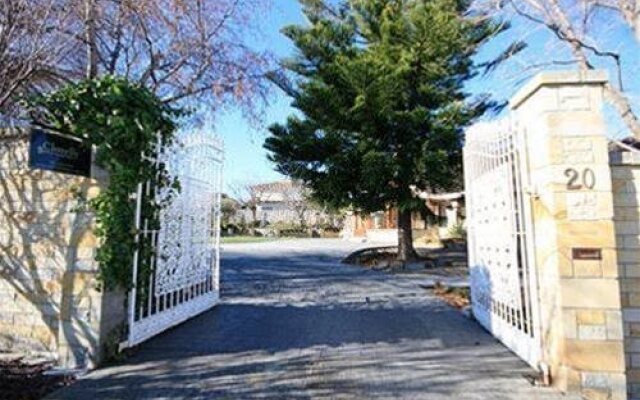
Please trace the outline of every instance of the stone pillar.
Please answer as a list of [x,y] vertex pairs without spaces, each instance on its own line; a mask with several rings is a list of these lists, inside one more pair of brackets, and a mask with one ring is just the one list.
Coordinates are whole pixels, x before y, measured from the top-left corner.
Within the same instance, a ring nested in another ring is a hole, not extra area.
[[89,199],[98,194],[106,179],[105,174],[94,167],[92,178],[88,178],[28,168],[29,133],[24,130],[0,130],[0,350],[22,353],[43,353],[56,358],[61,366],[72,368],[94,367],[101,360],[103,347],[109,339],[109,334],[125,321],[124,294],[98,291],[96,278],[98,266],[94,258],[98,243],[93,232],[94,218],[81,199]]
[[526,134],[533,226],[533,237],[539,289],[541,332],[544,362],[554,385],[564,391],[580,391],[586,399],[626,399],[625,367],[619,277],[613,217],[613,201],[606,132],[602,111],[603,101],[603,86],[607,80],[606,74],[599,71],[576,72],[541,73],[511,100],[511,107]]
[[610,154],[613,181],[614,201],[614,214],[621,279],[621,297],[623,313],[623,326],[624,330],[627,373],[627,384],[630,399],[640,399],[640,152],[633,152],[619,149]]

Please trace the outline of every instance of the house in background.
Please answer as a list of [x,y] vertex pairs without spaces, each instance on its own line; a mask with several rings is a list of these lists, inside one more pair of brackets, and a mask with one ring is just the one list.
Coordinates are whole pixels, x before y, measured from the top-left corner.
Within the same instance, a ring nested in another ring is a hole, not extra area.
[[250,201],[244,201],[245,205],[241,213],[242,218],[247,222],[256,221],[262,226],[278,223],[287,223],[310,226],[325,222],[328,217],[327,213],[315,207],[309,200],[309,191],[300,182],[288,180],[278,181],[252,185],[248,189]]
[[464,192],[455,192],[438,194],[434,194],[426,192],[418,192],[417,196],[425,201],[426,206],[432,213],[438,217],[439,221],[439,234],[440,238],[447,238],[457,226],[464,223],[465,215],[465,197]]
[[[433,218],[426,218],[421,213],[415,212],[412,216],[413,238],[417,239],[427,236],[436,236],[440,239],[448,238],[457,225],[463,223],[465,214],[464,199],[464,192],[433,194],[425,192],[417,192],[416,196],[425,200],[426,207],[432,214]],[[347,215],[342,233],[343,238],[347,239],[366,240],[376,242],[397,242],[397,211],[394,207],[386,210],[372,213],[351,212]]]

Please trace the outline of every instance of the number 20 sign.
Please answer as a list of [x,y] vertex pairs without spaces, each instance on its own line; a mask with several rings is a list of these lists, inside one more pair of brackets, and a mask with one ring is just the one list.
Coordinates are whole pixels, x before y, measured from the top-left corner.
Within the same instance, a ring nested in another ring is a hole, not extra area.
[[579,190],[584,188],[589,189],[593,189],[596,184],[596,179],[595,174],[593,170],[589,168],[585,168],[580,170],[573,168],[567,168],[564,172],[564,174],[568,179],[566,187],[567,187],[567,190]]

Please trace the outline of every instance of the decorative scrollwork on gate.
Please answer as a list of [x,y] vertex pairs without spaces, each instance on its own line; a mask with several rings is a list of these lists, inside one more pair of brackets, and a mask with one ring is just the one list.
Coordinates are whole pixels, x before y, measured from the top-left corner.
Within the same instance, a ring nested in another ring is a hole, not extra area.
[[145,213],[137,211],[137,224],[142,232],[140,242],[153,248],[151,264],[153,268],[149,277],[137,275],[136,262],[139,253],[134,258],[134,281],[136,285],[130,294],[129,345],[134,345],[214,305],[218,298],[219,240],[220,207],[222,178],[223,145],[221,141],[208,132],[201,131],[181,134],[171,146],[158,146],[154,161],[165,165],[169,174],[179,182],[180,189],[177,193],[171,190],[154,191],[154,182],[147,182],[140,185],[138,196],[154,196],[157,203],[169,203],[159,212],[159,229],[151,229],[144,217]]
[[190,182],[185,185],[185,189],[179,193],[170,206],[161,213],[161,226],[158,242],[158,257],[155,278],[155,295],[157,296],[185,288],[207,279],[212,273],[210,252],[211,248],[212,211],[214,207],[215,192],[207,189],[206,185],[202,185]]

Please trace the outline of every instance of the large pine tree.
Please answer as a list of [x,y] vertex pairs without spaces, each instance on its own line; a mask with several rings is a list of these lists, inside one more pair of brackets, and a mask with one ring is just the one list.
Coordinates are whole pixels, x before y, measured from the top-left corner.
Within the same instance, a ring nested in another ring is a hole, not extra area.
[[305,182],[319,199],[337,207],[352,207],[367,213],[391,207],[398,208],[399,259],[406,260],[415,256],[412,241],[411,212],[423,207],[422,201],[413,197],[412,188],[431,191],[447,191],[460,182],[462,137],[463,128],[493,105],[484,99],[469,99],[463,88],[465,82],[477,73],[471,57],[489,37],[503,28],[484,16],[469,13],[467,0],[341,0],[300,0],[309,23],[303,26],[289,26],[282,31],[296,46],[296,57],[283,61],[287,74],[276,81],[293,99],[293,106],[298,110],[285,123],[272,125],[265,146],[279,172]]

